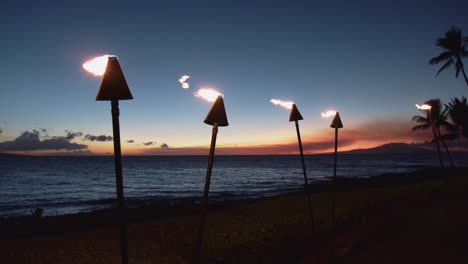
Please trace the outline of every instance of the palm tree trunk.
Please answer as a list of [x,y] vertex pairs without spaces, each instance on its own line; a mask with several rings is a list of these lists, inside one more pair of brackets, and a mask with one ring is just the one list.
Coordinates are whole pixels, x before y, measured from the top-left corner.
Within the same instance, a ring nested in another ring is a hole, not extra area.
[[465,81],[468,87],[468,79],[464,70],[464,69],[463,65],[461,68],[463,76],[464,76]]
[[431,125],[434,137],[434,139],[436,143],[437,151],[441,167],[441,168],[445,168],[444,167],[440,151],[439,138],[437,134],[437,133],[434,123],[431,124]]
[[437,127],[437,132],[442,144],[444,147],[447,153],[451,166],[451,168],[454,168],[453,159],[452,161],[451,155],[444,141],[441,136],[439,127]]
[[458,60],[459,65],[460,63],[460,67],[462,71],[462,73],[464,77],[465,81],[468,87],[468,79],[464,70],[464,66],[460,56],[458,56],[457,60]]

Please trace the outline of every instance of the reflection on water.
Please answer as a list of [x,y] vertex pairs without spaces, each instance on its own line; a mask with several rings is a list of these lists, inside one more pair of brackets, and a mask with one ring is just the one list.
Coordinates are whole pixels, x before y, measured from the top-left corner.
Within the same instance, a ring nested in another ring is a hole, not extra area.
[[[45,215],[70,213],[110,207],[114,205],[115,197],[115,183],[113,157],[109,156],[89,157],[0,157],[0,216],[6,216],[30,214],[30,210],[40,207],[45,208]],[[206,170],[207,156],[181,156],[177,157],[159,156],[128,156],[123,158],[125,197],[130,206],[142,205],[155,201],[183,199],[197,200],[202,195]],[[303,179],[299,156],[293,155],[285,156],[216,156],[215,159],[210,190],[210,199],[231,199],[274,195],[301,189]],[[381,155],[339,155],[337,175],[349,177],[366,177],[391,172],[400,172],[438,166],[436,156],[431,154],[407,155],[403,154]],[[309,178],[311,182],[323,181],[332,175],[333,156],[329,154],[322,155],[310,155],[305,158]],[[459,165],[466,165],[468,154],[454,153],[454,162]]]

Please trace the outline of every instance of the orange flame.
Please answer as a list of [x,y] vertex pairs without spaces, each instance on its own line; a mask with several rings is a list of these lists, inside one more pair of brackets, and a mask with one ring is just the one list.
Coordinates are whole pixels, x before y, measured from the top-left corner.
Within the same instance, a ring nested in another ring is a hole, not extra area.
[[193,94],[197,97],[201,97],[208,101],[213,102],[219,97],[217,96],[222,96],[222,94],[217,91],[213,89],[207,89],[205,88],[201,89]]
[[423,104],[423,105],[416,104],[416,106],[418,109],[419,110],[426,111],[424,110],[429,110],[433,107],[427,104]]
[[330,117],[335,116],[337,112],[332,110],[328,110],[330,111],[322,112],[321,115],[322,117],[326,118]]
[[104,56],[97,57],[86,62],[81,66],[87,71],[95,75],[96,76],[102,76],[104,73],[106,69],[109,57],[117,57],[114,55],[102,55]]
[[182,75],[184,76],[180,76],[182,77],[178,80],[179,82],[182,86],[182,88],[186,89],[190,88],[190,87],[189,83],[185,82],[192,76],[186,75]]
[[292,109],[292,105],[295,103],[291,101],[283,101],[275,99],[272,99],[269,101],[275,105],[279,105],[287,109]]

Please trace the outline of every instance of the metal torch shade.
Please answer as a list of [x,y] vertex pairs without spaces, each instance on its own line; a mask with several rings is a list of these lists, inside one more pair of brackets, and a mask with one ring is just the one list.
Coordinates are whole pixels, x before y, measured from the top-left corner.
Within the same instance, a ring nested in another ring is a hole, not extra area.
[[218,96],[216,100],[213,104],[211,108],[204,121],[204,123],[211,125],[213,125],[216,123],[220,126],[229,126],[225,110],[224,102],[222,96]]
[[133,99],[133,97],[126,81],[119,63],[116,57],[108,57],[108,61],[105,73],[104,73],[97,96],[96,95],[96,100],[100,101],[123,100]]
[[343,128],[343,125],[340,117],[339,112],[337,112],[330,126],[332,128]]
[[303,120],[303,118],[295,104],[293,104],[292,107],[290,115],[290,119],[289,120],[290,122],[294,121]]

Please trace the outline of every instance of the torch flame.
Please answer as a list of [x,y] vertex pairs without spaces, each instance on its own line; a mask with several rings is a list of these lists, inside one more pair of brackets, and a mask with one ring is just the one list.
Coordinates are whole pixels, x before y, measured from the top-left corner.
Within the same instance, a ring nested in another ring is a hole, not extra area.
[[95,75],[96,76],[102,76],[104,73],[106,69],[109,57],[117,57],[114,55],[102,55],[104,56],[97,57],[86,62],[82,65],[85,70]]
[[217,91],[213,89],[207,89],[205,88],[201,89],[193,94],[197,97],[201,97],[208,101],[213,102],[219,97],[217,96],[222,96],[222,94]]
[[291,101],[283,101],[275,99],[272,99],[269,101],[275,105],[279,105],[287,109],[292,109],[292,105],[295,103]]
[[416,108],[417,106],[418,110],[423,110],[421,111],[427,110],[429,110],[433,107],[427,104],[423,104],[423,105],[416,104]]
[[182,86],[182,88],[187,89],[190,87],[189,83],[188,83],[185,81],[191,77],[192,76],[186,75],[182,75],[184,76],[180,76],[182,77],[178,80],[179,82]]
[[322,118],[323,117],[326,118],[330,117],[335,116],[337,112],[332,110],[324,112],[321,113]]

